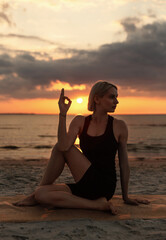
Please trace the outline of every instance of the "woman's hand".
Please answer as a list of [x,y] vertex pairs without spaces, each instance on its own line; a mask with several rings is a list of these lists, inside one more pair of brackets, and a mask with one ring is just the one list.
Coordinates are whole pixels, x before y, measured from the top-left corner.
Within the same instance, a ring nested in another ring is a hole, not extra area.
[[[70,106],[72,102],[67,96],[64,96],[64,88],[62,88],[60,96],[58,103],[60,111],[60,112],[62,115],[66,115],[67,112],[70,107]],[[65,100],[69,101],[67,102],[69,103],[65,103]]]
[[143,199],[136,199],[126,198],[124,201],[125,204],[134,205],[145,204],[149,204],[150,202],[150,201]]

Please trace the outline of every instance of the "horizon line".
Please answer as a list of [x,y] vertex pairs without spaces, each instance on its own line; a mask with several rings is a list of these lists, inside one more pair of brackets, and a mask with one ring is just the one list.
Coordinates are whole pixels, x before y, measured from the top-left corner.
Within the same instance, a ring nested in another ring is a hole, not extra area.
[[[57,114],[51,113],[0,113],[0,115],[55,115],[55,116],[60,114],[58,112]],[[166,113],[123,113],[119,114],[113,113],[113,115],[166,115]],[[67,114],[67,116],[73,116],[80,115],[82,114]],[[87,115],[86,113],[85,115]]]

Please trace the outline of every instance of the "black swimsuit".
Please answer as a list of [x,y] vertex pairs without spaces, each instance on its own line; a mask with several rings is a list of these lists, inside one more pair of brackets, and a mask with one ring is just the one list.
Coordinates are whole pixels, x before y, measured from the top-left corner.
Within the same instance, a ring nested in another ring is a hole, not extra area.
[[113,117],[108,114],[108,120],[106,128],[105,133],[99,136],[91,136],[87,134],[88,127],[90,122],[92,118],[92,115],[88,115],[85,119],[83,130],[80,136],[80,147],[83,153],[88,159],[91,163],[91,166],[87,170],[81,179],[76,183],[71,184],[67,184],[70,188],[73,194],[84,198],[91,199],[96,199],[100,197],[106,197],[107,200],[111,199],[115,191],[116,185],[116,180],[117,182],[116,176],[115,157],[117,150],[118,146],[118,142],[116,140],[114,136],[113,129]]

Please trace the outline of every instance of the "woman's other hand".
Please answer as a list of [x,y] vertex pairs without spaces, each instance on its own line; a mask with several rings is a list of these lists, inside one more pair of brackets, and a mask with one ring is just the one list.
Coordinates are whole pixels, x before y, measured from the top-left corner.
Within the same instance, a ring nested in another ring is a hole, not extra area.
[[126,198],[124,201],[125,204],[134,205],[144,204],[148,204],[151,202],[149,200],[141,199],[136,199]]
[[[62,115],[66,115],[67,112],[70,107],[70,106],[72,102],[67,96],[64,96],[64,88],[62,88],[60,96],[58,103],[60,111],[60,112]],[[69,103],[65,103],[65,100],[69,101],[67,102]]]

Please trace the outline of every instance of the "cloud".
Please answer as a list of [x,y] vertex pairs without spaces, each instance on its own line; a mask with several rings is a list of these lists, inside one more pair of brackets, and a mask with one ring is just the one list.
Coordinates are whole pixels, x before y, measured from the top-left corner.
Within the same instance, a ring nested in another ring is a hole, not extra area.
[[127,33],[127,42],[131,43],[131,41],[135,43],[136,45],[139,41],[142,45],[146,42],[153,43],[162,43],[160,42],[166,43],[164,42],[166,39],[166,32],[165,28],[166,26],[166,22],[155,22],[152,24],[147,24],[143,26],[140,28],[133,28],[131,32],[131,27],[134,23],[131,22],[130,19],[127,18],[127,19],[121,21],[121,23]]
[[7,11],[8,13],[8,9],[10,9],[10,5],[7,3],[0,3],[0,22],[4,23],[4,22],[8,24],[10,27],[12,24],[12,22],[9,17]]
[[137,30],[136,24],[140,23],[140,19],[139,19],[135,17],[136,18],[126,18],[122,20],[121,21],[121,25],[122,25],[124,29],[127,33],[134,32]]
[[0,38],[18,38],[26,40],[26,39],[29,40],[33,40],[42,42],[47,43],[52,45],[56,45],[55,42],[50,41],[36,36],[29,36],[18,34],[0,34]]
[[[11,56],[22,55],[29,55],[31,58],[31,56],[36,58],[37,59],[51,59],[50,55],[49,54],[45,52],[33,51],[20,50],[16,49],[11,49],[4,45],[0,44],[0,56],[6,55],[7,52],[9,56],[10,54],[10,58]],[[1,64],[0,66],[1,68]]]
[[[71,52],[73,57],[55,60],[51,59],[47,60],[39,60],[30,54],[26,53],[12,57],[8,55],[4,55],[0,56],[0,72],[3,76],[0,81],[0,95],[8,97],[19,98],[55,98],[59,96],[59,89],[53,88],[53,83],[58,81],[69,83],[71,87],[75,85],[86,84],[88,87],[98,80],[106,80],[118,85],[122,96],[138,96],[165,97],[166,83],[165,79],[166,73],[166,22],[155,22],[152,24],[147,24],[139,28],[136,25],[139,19],[135,18],[127,18],[120,21],[127,35],[126,41],[102,45],[99,49],[93,50],[88,50],[64,49],[64,52]],[[68,91],[69,97],[79,91],[85,93],[86,89],[80,89],[74,90],[75,89]],[[62,47],[59,51],[63,51]]]
[[5,21],[6,22],[10,25],[12,24],[9,18],[5,13],[1,12],[0,13],[0,21],[3,22]]

